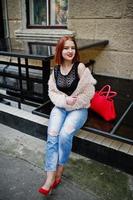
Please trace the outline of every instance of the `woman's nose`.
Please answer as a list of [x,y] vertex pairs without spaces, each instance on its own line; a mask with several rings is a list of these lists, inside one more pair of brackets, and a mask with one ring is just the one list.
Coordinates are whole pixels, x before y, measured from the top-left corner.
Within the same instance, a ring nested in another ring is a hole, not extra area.
[[69,52],[72,52],[72,48],[69,48]]

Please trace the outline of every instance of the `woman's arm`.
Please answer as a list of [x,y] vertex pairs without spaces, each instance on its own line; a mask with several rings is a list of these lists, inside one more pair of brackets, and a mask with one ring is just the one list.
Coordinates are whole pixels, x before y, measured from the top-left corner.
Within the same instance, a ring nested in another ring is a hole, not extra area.
[[95,93],[95,89],[94,85],[90,84],[86,85],[86,86],[82,91],[82,92],[77,95],[77,100],[75,104],[74,105],[75,109],[85,108],[89,108],[90,106],[90,102],[93,97]]
[[88,105],[89,107],[89,103],[93,96],[94,96],[95,90],[95,89],[94,85],[96,84],[96,80],[93,77],[88,67],[87,69],[83,63],[80,63],[78,67],[78,72],[81,82],[85,81],[83,80],[86,79],[86,84],[83,86],[84,88],[79,94],[77,97],[77,104],[82,106],[83,105],[87,106]]
[[48,87],[49,85],[48,89],[48,93],[49,97],[53,104],[59,107],[65,107],[66,105],[66,99],[67,95],[66,94],[62,92],[57,89],[55,80],[54,75],[54,69],[50,76],[50,78],[48,82]]
[[72,95],[72,96],[76,96],[77,98],[77,99],[74,105],[70,107],[69,108],[69,109],[73,109],[88,108],[90,106],[90,102],[95,93],[95,87],[96,81],[91,74],[90,70],[88,68],[87,69],[83,63],[80,63],[78,67],[79,67],[78,70],[79,75],[80,79],[79,83],[76,89]]
[[84,64],[83,63],[79,63],[78,68],[78,74],[80,80],[86,68]]

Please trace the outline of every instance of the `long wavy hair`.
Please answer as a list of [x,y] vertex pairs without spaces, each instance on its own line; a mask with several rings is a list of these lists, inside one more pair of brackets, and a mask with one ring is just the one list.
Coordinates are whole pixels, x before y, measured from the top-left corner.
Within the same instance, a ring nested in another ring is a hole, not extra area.
[[65,42],[68,40],[70,40],[74,42],[75,48],[75,55],[72,62],[74,62],[79,61],[80,57],[78,51],[76,42],[74,37],[70,36],[63,36],[58,42],[56,46],[55,53],[55,62],[57,65],[61,65],[63,63],[64,59],[62,56],[62,51],[64,47]]

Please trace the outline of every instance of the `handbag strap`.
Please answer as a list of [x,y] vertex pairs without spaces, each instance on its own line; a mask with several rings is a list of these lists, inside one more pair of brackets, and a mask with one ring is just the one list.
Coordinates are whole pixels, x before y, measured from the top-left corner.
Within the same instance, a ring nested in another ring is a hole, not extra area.
[[[110,85],[107,85],[103,86],[103,87],[99,92],[98,91],[99,95],[104,95],[107,99],[111,99],[117,95],[117,92],[113,91],[111,91],[111,86]],[[107,91],[103,91],[106,90],[107,89]]]
[[[106,93],[106,99],[107,98],[110,92],[111,88],[111,86],[110,85],[106,85],[102,87],[102,89],[97,93],[100,95],[102,95],[103,91],[104,91],[104,95]],[[103,90],[107,89],[107,91],[105,93],[105,91]]]
[[117,94],[118,93],[114,91],[110,91],[108,96],[107,97],[107,92],[105,91],[101,92],[100,94],[105,96],[110,99],[116,96]]

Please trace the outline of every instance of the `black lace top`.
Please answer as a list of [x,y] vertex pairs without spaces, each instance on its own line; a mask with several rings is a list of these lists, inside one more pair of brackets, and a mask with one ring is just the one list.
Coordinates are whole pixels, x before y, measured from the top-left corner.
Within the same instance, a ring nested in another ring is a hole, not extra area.
[[67,75],[65,75],[61,74],[60,67],[60,66],[55,67],[54,72],[56,83],[57,88],[61,91],[70,96],[73,93],[77,86],[79,81],[78,70],[78,68],[79,62],[75,62],[77,63],[74,63],[71,69]]

